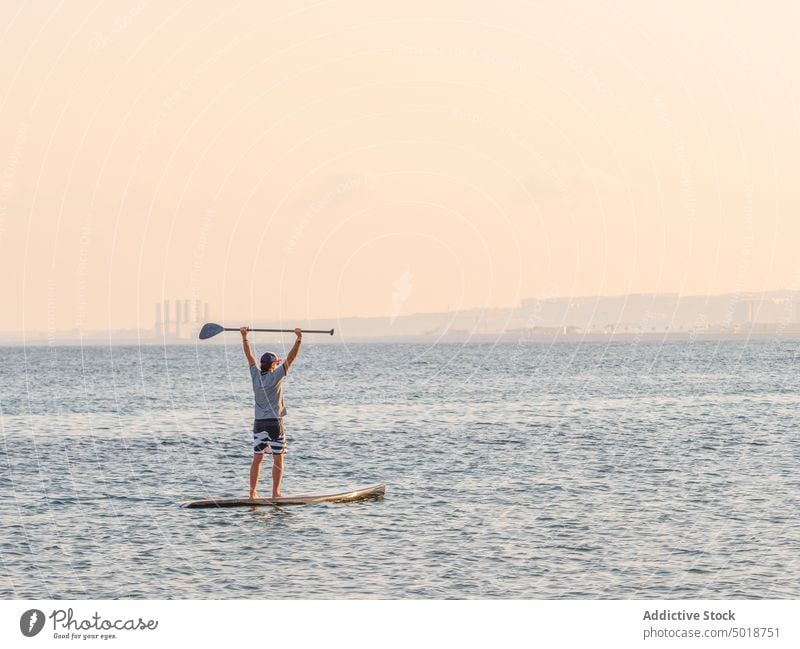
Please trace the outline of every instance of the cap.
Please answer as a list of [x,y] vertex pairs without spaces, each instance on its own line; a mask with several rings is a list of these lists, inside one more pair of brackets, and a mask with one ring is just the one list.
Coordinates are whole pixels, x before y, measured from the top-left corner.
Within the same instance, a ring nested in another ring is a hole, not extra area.
[[261,365],[270,365],[275,362],[280,362],[283,360],[274,353],[272,352],[265,352],[261,357],[260,361]]

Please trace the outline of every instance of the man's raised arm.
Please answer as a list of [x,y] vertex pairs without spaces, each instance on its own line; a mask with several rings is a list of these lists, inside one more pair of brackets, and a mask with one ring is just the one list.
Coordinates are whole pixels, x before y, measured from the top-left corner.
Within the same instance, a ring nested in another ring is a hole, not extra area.
[[249,341],[247,337],[249,329],[247,326],[240,327],[240,332],[242,336],[243,349],[248,361],[249,366],[254,366],[257,364]]
[[295,328],[296,340],[293,346],[289,352],[286,359],[284,364],[286,373],[288,371],[298,355],[302,339],[302,330],[299,328]]

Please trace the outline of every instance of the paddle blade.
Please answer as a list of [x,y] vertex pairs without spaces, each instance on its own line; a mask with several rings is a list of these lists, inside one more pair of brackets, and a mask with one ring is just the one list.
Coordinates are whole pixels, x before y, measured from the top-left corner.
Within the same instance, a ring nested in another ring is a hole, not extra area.
[[207,339],[217,335],[225,330],[221,325],[213,323],[206,323],[202,328],[199,334],[199,339]]

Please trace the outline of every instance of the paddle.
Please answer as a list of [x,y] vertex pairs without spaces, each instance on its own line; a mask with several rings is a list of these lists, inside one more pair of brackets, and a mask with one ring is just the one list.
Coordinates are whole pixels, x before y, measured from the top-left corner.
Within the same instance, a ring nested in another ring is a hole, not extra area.
[[[218,324],[212,323],[207,323],[202,328],[199,334],[199,339],[207,339],[217,335],[225,331],[240,331],[239,328],[226,328]],[[248,331],[259,332],[269,332],[294,333],[294,329],[248,329]],[[303,333],[322,333],[332,335],[334,334],[334,329],[328,330],[303,330]]]

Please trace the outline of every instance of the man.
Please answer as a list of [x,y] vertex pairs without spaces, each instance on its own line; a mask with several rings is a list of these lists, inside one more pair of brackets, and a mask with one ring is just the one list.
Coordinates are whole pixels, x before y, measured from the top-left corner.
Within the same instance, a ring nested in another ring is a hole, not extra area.
[[283,381],[298,355],[302,339],[302,331],[299,327],[294,330],[296,340],[284,363],[280,365],[281,359],[271,352],[263,354],[258,368],[248,337],[249,327],[243,326],[239,330],[242,336],[244,352],[248,361],[255,398],[255,418],[253,431],[254,441],[254,453],[250,473],[250,499],[258,498],[257,487],[264,455],[267,451],[273,457],[272,480],[273,478],[272,498],[283,497],[280,490],[284,469],[283,457],[286,451],[286,444],[283,419],[286,413],[283,396]]

